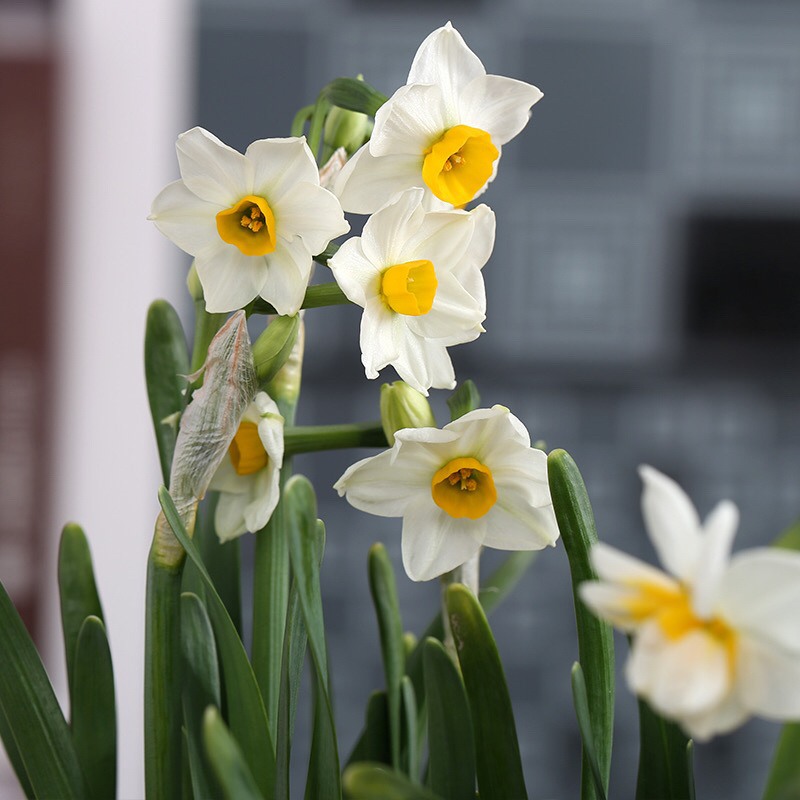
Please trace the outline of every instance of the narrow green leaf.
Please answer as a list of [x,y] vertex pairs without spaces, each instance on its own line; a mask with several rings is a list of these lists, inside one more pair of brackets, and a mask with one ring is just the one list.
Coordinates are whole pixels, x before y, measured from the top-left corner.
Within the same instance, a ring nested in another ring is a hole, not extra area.
[[387,551],[381,543],[376,543],[370,548],[368,560],[369,584],[378,622],[388,702],[392,764],[397,769],[401,768],[400,756],[401,706],[401,684],[405,670],[405,650],[403,640],[403,626],[398,603],[394,572]]
[[12,735],[36,797],[83,800],[86,793],[81,770],[70,732],[36,649],[4,587],[0,584],[0,702],[7,723],[7,729]]
[[97,616],[88,616],[81,627],[75,652],[72,721],[73,740],[86,782],[88,797],[94,800],[105,800],[116,796],[117,742],[115,692],[112,659],[103,622]]
[[527,798],[512,707],[499,654],[485,615],[477,599],[464,585],[452,584],[447,589],[446,600],[451,626],[471,712],[476,756],[476,770],[481,800],[521,800]]
[[601,772],[597,760],[595,743],[593,737],[591,718],[584,675],[580,664],[575,662],[571,672],[572,689],[574,706],[581,736],[584,754],[591,770],[596,796],[602,800],[606,800],[606,792]]
[[209,615],[221,656],[231,730],[242,749],[245,758],[262,793],[269,798],[273,796],[275,772],[275,752],[263,703],[252,668],[241,640],[225,607],[214,586],[197,549],[188,536],[170,495],[162,486],[159,492],[159,500],[169,526],[204,580]]
[[423,659],[428,721],[429,763],[429,783],[432,790],[446,800],[461,800],[474,796],[476,779],[475,752],[472,734],[472,722],[467,698],[462,679],[454,662],[441,643],[435,639],[428,637],[423,644]]
[[189,372],[189,356],[185,337],[179,317],[171,305],[165,300],[156,300],[148,308],[145,336],[145,374],[150,408],[153,421],[164,483],[168,484],[173,453],[177,436],[177,425],[168,420],[182,411],[186,403],[187,376]]
[[764,794],[762,800],[792,800],[800,796],[800,723],[789,723],[783,727],[774,756]]
[[[586,692],[593,740],[604,793],[607,793],[610,771],[613,731],[614,703],[614,654],[613,633],[610,626],[596,617],[580,600],[578,588],[583,581],[596,579],[589,557],[590,549],[597,541],[593,514],[583,480],[573,459],[564,450],[556,450],[548,455],[548,478],[557,522],[568,558],[572,580],[578,642],[579,659],[585,678]],[[597,794],[591,765],[585,751],[582,760],[581,800],[594,800],[601,796]]]
[[60,543],[58,558],[58,576],[61,616],[67,671],[71,702],[73,705],[74,663],[78,636],[85,619],[93,615],[102,621],[104,617],[95,581],[89,544],[83,531],[77,524],[68,524],[63,527]]
[[325,97],[332,105],[349,110],[364,113],[373,117],[377,111],[386,101],[387,97],[362,80],[350,78],[338,78],[326,85],[321,93],[321,97]]
[[11,764],[21,788],[26,798],[33,800],[34,796],[34,792],[29,779],[20,753],[18,749],[1,704],[0,707],[0,740],[2,742],[9,760]]
[[438,796],[419,785],[413,783],[401,773],[394,771],[382,764],[372,764],[367,762],[350,765],[345,771],[343,781],[347,797],[351,800],[439,800]]
[[184,592],[181,596],[181,648],[183,659],[185,680],[182,697],[190,782],[195,800],[211,800],[220,794],[217,784],[205,755],[203,743],[203,714],[208,706],[220,707],[221,703],[221,689],[216,647],[212,626],[204,605],[197,595]]
[[664,719],[655,713],[644,700],[638,700],[640,727],[640,752],[636,796],[637,800],[686,800],[691,794],[692,776],[688,773],[686,753],[689,740],[677,725]]
[[417,704],[412,682],[408,676],[403,676],[401,684],[402,714],[402,745],[401,758],[403,770],[415,783],[419,780],[420,768],[420,756],[421,742],[420,723]]
[[689,740],[686,749],[686,767],[689,778],[689,791],[688,800],[696,800],[696,790],[694,776],[694,744],[693,740]]
[[244,757],[237,741],[225,725],[216,708],[211,706],[206,710],[203,720],[203,735],[206,753],[227,800],[263,800],[264,796],[260,791]]
[[300,108],[294,116],[290,131],[290,136],[294,137],[298,137],[303,135],[305,124],[310,118],[314,109],[314,104]]
[[389,765],[391,764],[391,756],[387,692],[383,691],[375,691],[370,695],[367,705],[365,726],[346,764],[350,765],[359,762],[366,761]]
[[480,406],[480,395],[474,382],[468,379],[461,384],[450,396],[447,400],[447,403],[451,413],[451,421],[455,420],[468,413],[476,409]]

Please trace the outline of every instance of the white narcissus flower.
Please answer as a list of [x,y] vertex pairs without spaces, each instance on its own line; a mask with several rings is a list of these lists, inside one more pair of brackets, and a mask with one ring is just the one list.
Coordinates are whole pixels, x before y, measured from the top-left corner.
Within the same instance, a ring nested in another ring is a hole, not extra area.
[[738,520],[738,510],[732,502],[722,501],[702,523],[689,498],[675,482],[649,466],[639,468],[644,484],[642,508],[648,533],[668,574],[602,543],[594,546],[590,556],[600,580],[580,585],[581,598],[595,613],[634,635],[626,672],[629,686],[663,716],[678,721],[690,736],[701,741],[739,726],[751,714],[782,720],[800,718],[800,554],[774,548],[752,549],[729,555]]
[[505,407],[497,405],[490,409],[476,409],[442,428],[407,428],[396,432],[394,447],[378,455],[358,462],[347,469],[334,488],[356,508],[383,517],[403,517],[402,552],[404,568],[412,581],[428,580],[452,570],[470,560],[483,546],[506,550],[535,550],[554,545],[559,535],[548,487],[546,454],[530,446],[530,436],[522,423]]
[[281,315],[292,315],[300,308],[311,274],[313,255],[321,253],[332,239],[349,231],[339,202],[333,194],[320,186],[319,169],[303,137],[265,139],[253,142],[242,155],[199,126],[178,136],[176,147],[182,179],[168,185],[154,200],[150,217],[161,232],[193,257],[204,292],[207,311],[214,313],[240,309],[258,296],[272,304]]
[[328,262],[336,280],[348,299],[364,308],[361,324],[360,344],[367,378],[377,378],[380,370],[391,364],[409,385],[426,394],[429,388],[454,388],[456,376],[446,347],[475,340],[484,330],[481,324],[485,318],[486,298],[481,270],[492,252],[495,232],[495,214],[484,204],[469,212],[454,210],[427,213],[422,206],[423,190],[411,188],[370,217],[364,227],[362,236],[348,239]]
[[373,213],[396,192],[418,186],[443,203],[461,206],[475,198],[494,177],[502,146],[522,131],[530,116],[530,109],[543,95],[539,88],[518,80],[487,74],[479,58],[468,48],[460,34],[448,23],[428,36],[418,49],[406,82],[377,112],[370,141],[357,151],[337,177],[334,188],[346,212]]
[[215,515],[216,532],[221,541],[227,541],[248,531],[257,532],[268,522],[278,502],[280,494],[279,478],[284,454],[283,419],[275,402],[264,392],[259,392],[244,414],[228,451],[211,481],[209,488],[220,492]]

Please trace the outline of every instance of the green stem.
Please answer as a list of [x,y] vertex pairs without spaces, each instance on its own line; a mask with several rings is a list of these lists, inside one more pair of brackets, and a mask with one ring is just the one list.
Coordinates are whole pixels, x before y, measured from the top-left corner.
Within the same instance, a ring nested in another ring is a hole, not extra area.
[[[335,282],[308,286],[301,308],[305,309],[344,304],[351,302]],[[259,297],[252,303],[252,314],[277,314],[276,308]]]
[[311,116],[315,107],[314,105],[309,105],[300,109],[296,114],[292,122],[290,135],[294,137],[298,137],[303,135],[305,124]]
[[360,447],[373,447],[382,448],[389,447],[381,423],[367,423],[320,426],[305,426],[287,427],[284,432],[284,448],[287,455],[327,450]]

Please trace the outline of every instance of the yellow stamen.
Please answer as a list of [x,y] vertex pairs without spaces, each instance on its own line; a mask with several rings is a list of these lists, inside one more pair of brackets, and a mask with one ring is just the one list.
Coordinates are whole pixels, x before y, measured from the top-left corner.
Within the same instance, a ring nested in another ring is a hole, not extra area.
[[247,475],[255,473],[267,466],[269,458],[258,434],[258,429],[256,424],[246,421],[241,423],[229,448],[229,454],[235,471],[240,475]]
[[250,256],[266,255],[274,251],[277,243],[275,217],[266,200],[262,197],[251,195],[245,197],[229,209],[219,212],[216,216],[217,231],[225,243],[233,244],[244,254]]
[[449,129],[426,151],[422,171],[423,180],[437,198],[459,207],[472,200],[476,194],[487,182],[491,176],[494,162],[499,157],[499,150],[494,146],[488,133],[462,124]]
[[381,296],[389,308],[398,313],[411,316],[418,316],[426,314],[431,310],[438,285],[433,264],[427,260],[418,260],[392,266],[383,272],[381,280]]
[[462,518],[477,519],[485,515],[497,501],[497,495],[491,471],[488,467],[471,457],[462,457],[450,461],[437,471],[432,478],[432,496],[435,503],[453,518]]

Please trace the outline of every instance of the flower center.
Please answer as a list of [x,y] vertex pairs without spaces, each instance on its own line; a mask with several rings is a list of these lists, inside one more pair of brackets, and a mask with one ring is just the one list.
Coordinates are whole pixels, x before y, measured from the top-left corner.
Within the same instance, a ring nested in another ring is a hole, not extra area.
[[258,429],[256,424],[246,421],[241,423],[229,448],[229,454],[235,471],[240,475],[247,475],[255,473],[267,466],[269,458],[258,434]]
[[383,300],[390,309],[398,313],[411,316],[420,316],[429,312],[432,307],[438,284],[432,262],[427,260],[418,260],[395,265],[385,270],[382,275],[380,292]]
[[229,209],[219,212],[216,216],[217,231],[225,243],[233,244],[244,254],[250,256],[261,256],[273,252],[276,246],[275,219],[271,208],[263,197],[252,195],[245,197]]
[[422,171],[423,180],[437,198],[459,207],[471,201],[492,175],[493,165],[499,154],[499,150],[494,146],[488,133],[479,129],[463,125],[458,125],[448,130],[426,151]]
[[451,460],[435,473],[432,480],[432,496],[435,503],[453,518],[460,518],[478,519],[487,513],[496,502],[497,496],[491,470],[474,458],[466,457]]

